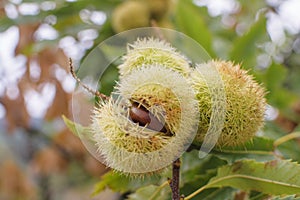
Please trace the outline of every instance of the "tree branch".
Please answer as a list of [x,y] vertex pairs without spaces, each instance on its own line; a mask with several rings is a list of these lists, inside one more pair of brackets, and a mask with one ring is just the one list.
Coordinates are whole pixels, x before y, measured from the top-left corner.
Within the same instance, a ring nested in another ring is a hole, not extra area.
[[70,72],[75,80],[85,89],[89,92],[95,96],[99,97],[100,99],[107,100],[109,97],[103,94],[96,90],[94,90],[90,88],[86,85],[83,83],[82,82],[77,76],[74,71],[73,63],[71,58],[69,58],[69,64]]
[[181,163],[179,158],[173,162],[172,167],[172,179],[170,181],[170,185],[172,192],[172,200],[180,200],[180,191],[179,187],[180,177],[180,167]]

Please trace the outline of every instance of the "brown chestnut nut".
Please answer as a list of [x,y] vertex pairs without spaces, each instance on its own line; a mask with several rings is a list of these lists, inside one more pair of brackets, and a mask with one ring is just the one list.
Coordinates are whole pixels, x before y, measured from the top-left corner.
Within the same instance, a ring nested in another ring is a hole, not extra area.
[[132,121],[139,124],[141,126],[145,126],[150,129],[156,131],[160,132],[167,133],[167,131],[163,123],[161,123],[157,117],[156,117],[143,106],[142,105],[135,102],[133,102],[132,105],[129,110],[129,115]]

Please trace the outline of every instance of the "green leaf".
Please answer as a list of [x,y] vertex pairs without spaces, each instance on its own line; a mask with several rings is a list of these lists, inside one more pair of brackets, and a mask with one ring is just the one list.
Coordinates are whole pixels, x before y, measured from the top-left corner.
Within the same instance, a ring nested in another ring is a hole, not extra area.
[[287,79],[288,69],[283,66],[282,64],[272,63],[263,74],[259,77],[264,83],[268,92],[267,97],[268,101],[271,105],[275,106],[280,109],[282,109],[287,107],[298,98],[290,92],[284,88],[285,82]]
[[288,195],[290,196],[282,197],[274,197],[270,200],[300,200],[300,197],[296,197],[296,195]]
[[5,31],[12,26],[16,24],[14,21],[6,17],[2,17],[4,18],[0,18],[0,33]]
[[250,199],[248,200],[265,200],[271,197],[270,196],[270,195],[255,191],[252,191],[247,194],[249,194],[249,198],[246,200]]
[[[162,191],[159,191],[159,187],[160,186],[150,185],[149,186],[143,187],[139,189],[134,193],[129,195],[127,200],[142,200],[146,199],[155,200],[165,200],[169,199],[170,195],[169,187],[165,187]],[[168,192],[166,191],[167,189],[168,191]],[[158,190],[159,192],[157,193]]]
[[104,94],[109,96],[114,89],[114,87],[119,78],[119,72],[116,66],[117,65],[110,65],[102,75],[101,77],[100,84],[101,85],[100,92]]
[[227,147],[220,149],[214,149],[213,154],[220,158],[225,160],[229,163],[232,163],[238,160],[244,159],[246,158],[250,159],[254,159],[258,161],[267,161],[272,160],[275,158],[273,153],[274,149],[273,145],[274,141],[273,139],[261,137],[254,137],[253,140],[248,142],[243,145],[235,147]]
[[263,163],[252,160],[242,160],[244,161],[239,161],[229,166],[224,166],[219,168],[217,176],[211,179],[209,183],[205,186],[206,188],[219,187],[232,187],[237,188],[248,191],[251,190],[259,191],[268,194],[277,195],[281,195],[300,194],[300,180],[299,176],[300,172],[300,165],[286,160],[275,160],[268,162]]
[[300,155],[299,142],[296,140],[291,140],[281,144],[278,148],[279,152],[281,153],[284,158],[293,159],[291,160],[300,162]]
[[[300,162],[300,152],[299,143],[296,141],[298,140],[289,140],[282,144],[277,147],[277,151],[278,149],[283,158],[290,159]],[[286,131],[275,122],[273,121],[267,121],[265,125],[264,131],[264,135],[265,135],[274,139],[274,141],[287,135]],[[297,129],[294,130],[297,131]]]
[[[159,186],[151,185],[138,189],[135,193],[130,194],[127,200],[141,200],[145,199],[150,200],[167,200],[171,199],[171,192],[169,187],[166,187],[161,190],[160,191]],[[210,189],[206,191],[208,192],[203,192],[203,194],[199,195],[195,200],[199,199],[206,200],[229,200],[234,199],[234,197],[236,190],[232,188],[228,187],[224,187],[226,188]]]
[[229,54],[230,59],[236,62],[241,62],[245,68],[249,69],[250,68],[254,67],[256,64],[256,56],[258,52],[257,46],[257,42],[258,43],[267,36],[266,25],[266,19],[264,16],[260,16],[258,20],[250,27],[249,31],[240,37],[236,39],[233,43],[233,47],[230,53]]
[[[212,177],[216,176],[218,167],[228,164],[223,160],[211,154],[210,154],[200,160],[198,156],[199,152],[198,150],[192,150],[194,151],[184,153],[181,160],[182,160],[181,165],[181,183],[182,185],[180,189],[182,194],[188,194],[193,192],[199,188],[200,187],[204,186]],[[212,194],[210,193],[216,189],[211,189],[213,190],[206,193],[206,191],[202,194],[201,195],[201,199],[206,196],[210,194]]]
[[250,153],[253,152],[262,151],[266,151],[268,152],[273,151],[274,147],[273,146],[274,140],[264,137],[260,137],[256,136],[250,141],[242,145],[234,147],[223,147],[222,149],[218,149],[223,152],[229,151],[238,152],[242,151]]
[[102,176],[101,179],[95,186],[92,196],[94,196],[98,194],[107,188],[108,188],[116,192],[123,193],[136,190],[139,188],[150,184],[157,183],[160,181],[158,177],[150,176],[152,177],[139,178],[131,177],[112,171],[110,171]]
[[285,65],[289,69],[288,71],[287,80],[285,84],[289,89],[291,91],[296,94],[298,94],[298,98],[299,97],[300,91],[300,81],[299,76],[300,78],[300,72],[299,65],[300,61],[299,52],[298,53],[294,52],[295,53],[290,54],[288,58],[287,60],[286,58]]
[[139,189],[134,193],[129,195],[128,200],[133,200],[148,199],[158,188],[158,186],[150,185]]
[[101,177],[101,181],[96,184],[92,196],[93,194],[93,196],[98,194],[107,188],[109,188],[114,191],[123,193],[129,190],[128,185],[128,184],[130,181],[131,180],[127,177],[118,173],[114,173],[112,170]]
[[[215,190],[210,192],[209,194],[204,197],[200,198],[203,200],[230,200],[234,199],[235,194],[236,190],[232,188],[228,187],[223,187],[225,188],[219,188]],[[198,197],[197,199],[199,199]]]
[[182,172],[182,183],[186,183],[197,182],[197,186],[199,187],[199,181],[201,178],[201,183],[205,184],[211,178],[215,175],[216,175],[216,169],[221,166],[228,164],[223,160],[215,156],[210,154],[204,158],[203,159],[199,159],[198,155],[199,151],[195,150],[191,152],[185,153],[182,158],[181,170]]
[[268,90],[274,90],[281,86],[284,81],[286,78],[288,70],[282,65],[281,64],[273,63],[267,69],[267,70],[265,74],[265,81],[268,88]]
[[175,16],[176,23],[180,31],[181,31],[195,40],[201,45],[202,45],[205,50],[214,58],[215,54],[212,49],[212,36],[205,22],[201,13],[197,7],[189,0],[179,0],[177,6],[177,8]]
[[90,134],[89,135],[90,131],[89,127],[85,127],[79,124],[72,121],[66,117],[67,116],[62,115],[62,118],[66,125],[73,134],[78,137],[85,137],[85,138],[93,141],[93,140]]
[[277,139],[274,143],[275,148],[276,147],[280,146],[280,145],[292,140],[300,137],[300,131],[297,131],[290,133],[282,137]]

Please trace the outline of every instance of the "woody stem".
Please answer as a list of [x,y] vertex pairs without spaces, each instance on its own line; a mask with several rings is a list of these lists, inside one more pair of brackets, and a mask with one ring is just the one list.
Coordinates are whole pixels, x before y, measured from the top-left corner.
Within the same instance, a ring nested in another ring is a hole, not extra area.
[[180,200],[180,191],[179,187],[180,175],[180,165],[181,163],[179,158],[173,162],[172,167],[172,179],[170,181],[170,185],[172,193],[172,200]]

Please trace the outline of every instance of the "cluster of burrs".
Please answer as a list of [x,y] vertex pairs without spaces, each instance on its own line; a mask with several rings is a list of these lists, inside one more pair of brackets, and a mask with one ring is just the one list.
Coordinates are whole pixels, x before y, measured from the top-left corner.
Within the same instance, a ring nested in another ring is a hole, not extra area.
[[252,139],[263,123],[266,102],[264,98],[265,91],[247,72],[231,62],[221,61],[209,61],[205,63],[191,64],[190,60],[164,40],[152,38],[137,39],[133,44],[128,44],[126,54],[122,58],[122,63],[118,67],[120,75],[120,79],[111,97],[101,102],[99,106],[95,107],[92,118],[91,133],[103,162],[109,167],[126,174],[147,174],[159,171],[168,166],[185,152],[192,143],[199,146],[204,143],[222,148],[223,147],[241,145]]

